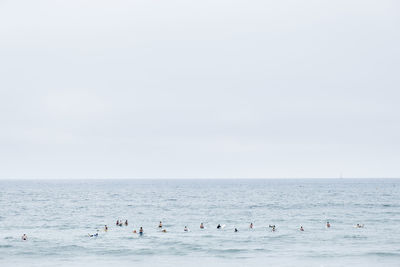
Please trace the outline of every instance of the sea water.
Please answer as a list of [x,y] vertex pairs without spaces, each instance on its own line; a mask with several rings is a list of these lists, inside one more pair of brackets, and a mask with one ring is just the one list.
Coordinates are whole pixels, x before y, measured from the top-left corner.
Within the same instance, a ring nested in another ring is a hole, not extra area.
[[[400,179],[350,179],[242,180],[142,180],[0,181],[0,266],[194,266],[382,266],[400,266]],[[116,219],[129,221],[129,225],[120,227],[115,225]],[[144,228],[144,235],[140,236],[131,231]],[[158,227],[159,221],[163,222],[165,234]],[[22,234],[27,234],[29,240],[21,241]],[[355,228],[356,223],[364,224],[364,228]],[[217,224],[226,225],[223,229],[217,230]],[[198,228],[202,221],[207,229]],[[271,231],[270,225],[276,225],[276,231]],[[88,237],[98,231],[98,237]],[[328,220],[332,228],[325,228]],[[252,221],[255,229],[248,229]],[[103,225],[108,225],[109,229],[106,233]],[[186,225],[190,232],[182,231]],[[298,231],[301,225],[306,231]],[[236,234],[234,228],[239,230]]]

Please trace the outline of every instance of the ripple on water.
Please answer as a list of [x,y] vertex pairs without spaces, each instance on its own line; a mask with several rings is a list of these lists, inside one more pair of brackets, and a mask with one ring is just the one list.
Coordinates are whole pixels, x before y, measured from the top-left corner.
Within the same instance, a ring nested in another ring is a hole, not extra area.
[[357,235],[344,235],[343,238],[348,239],[368,239],[368,238],[367,236]]

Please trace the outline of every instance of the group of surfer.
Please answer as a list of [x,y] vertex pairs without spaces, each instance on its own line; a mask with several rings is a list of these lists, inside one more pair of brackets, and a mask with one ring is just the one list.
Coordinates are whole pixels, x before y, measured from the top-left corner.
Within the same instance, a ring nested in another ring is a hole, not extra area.
[[116,222],[116,226],[118,226],[122,227],[123,225],[128,226],[128,220],[124,220],[126,221],[124,223],[123,221],[118,219]]
[[[122,225],[128,226],[128,220],[124,220],[126,221],[124,222],[121,220],[117,220],[116,223],[117,226],[124,226]],[[163,226],[162,221],[160,221],[158,227],[161,231],[162,232],[166,233],[167,231]],[[141,228],[140,226],[139,231],[133,230],[133,233],[141,235],[143,235],[144,231],[142,226]],[[269,225],[269,227],[273,233],[276,231],[276,226],[274,225]],[[98,237],[98,231],[94,234],[88,234],[89,237]],[[24,235],[20,238],[24,241],[28,239],[27,234],[22,234]],[[219,229],[224,229],[225,225],[218,224],[216,228]],[[363,228],[365,224],[356,224],[355,227],[358,228]],[[200,229],[205,229],[204,222],[200,223]],[[328,220],[326,223],[326,227],[330,229],[331,225]],[[255,225],[251,222],[249,226],[249,229],[253,229]],[[189,232],[189,229],[186,225],[182,231]],[[104,227],[104,231],[107,232],[109,228],[106,224]],[[302,225],[299,229],[301,231],[305,231]],[[234,232],[238,232],[239,231],[235,226],[234,231]]]
[[[126,219],[124,223],[123,220],[119,220],[119,218],[116,222],[116,225],[122,227],[123,225],[128,226],[128,220]],[[140,235],[143,235],[143,231],[144,232],[142,227],[140,227],[139,232],[139,236]],[[105,225],[104,230],[107,231],[108,229],[107,225]],[[134,234],[138,233],[136,230],[133,230],[133,233],[136,233]]]
[[[166,233],[167,231],[163,226],[162,220],[161,222],[160,220],[158,227],[160,231]],[[140,227],[139,231],[133,230],[133,233],[141,235],[143,235],[144,232],[143,227]],[[273,233],[277,230],[276,225],[269,225],[268,228],[270,228]],[[216,228],[219,229],[224,229],[225,225],[218,224]],[[353,227],[359,228],[363,228],[365,226],[362,224],[357,224]],[[186,226],[185,225],[183,230],[184,232],[188,232],[190,231],[188,227]],[[87,234],[91,237],[97,237],[99,233],[94,233],[96,234]],[[118,220],[117,221],[116,225],[118,226],[122,226],[122,221]],[[204,222],[200,223],[200,229],[205,229]],[[331,225],[329,221],[326,222],[326,227],[330,229]],[[251,222],[249,226],[249,229],[254,229],[254,224]],[[301,225],[299,229],[301,232],[305,231],[304,227]],[[108,227],[106,224],[104,227],[104,231],[108,231]],[[24,240],[28,239],[24,233],[23,240]],[[128,226],[128,222],[126,219],[124,225]],[[235,226],[234,231],[235,232],[239,232],[239,231]]]
[[[158,227],[161,231],[161,232],[167,232],[167,230],[163,228],[163,224],[162,221],[160,221]],[[272,232],[275,232],[277,228],[276,229],[276,225],[269,225],[268,227],[270,228]],[[225,225],[218,224],[216,228],[219,229],[224,229],[225,227]],[[358,228],[362,228],[365,226],[362,224],[358,224],[354,227]],[[205,229],[204,222],[200,223],[200,229]],[[249,229],[254,229],[254,224],[251,222],[249,226]],[[330,228],[331,226],[331,225],[328,220],[325,227]],[[186,225],[183,230],[183,231],[188,232],[189,230],[189,229]],[[305,231],[304,227],[301,225],[299,229],[301,231]],[[239,231],[235,226],[234,231],[234,232],[238,232]],[[136,233],[136,229],[132,232]],[[140,229],[142,230],[142,226]],[[142,232],[143,234],[143,231]]]

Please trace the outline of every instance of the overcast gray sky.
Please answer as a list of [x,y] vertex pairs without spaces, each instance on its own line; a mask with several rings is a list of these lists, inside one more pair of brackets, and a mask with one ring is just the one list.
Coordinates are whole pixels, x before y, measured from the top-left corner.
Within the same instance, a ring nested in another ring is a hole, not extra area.
[[53,0],[34,1],[0,0],[0,178],[230,178],[339,177],[342,172],[344,177],[400,177],[400,2],[381,0],[290,1],[246,0],[151,1]]

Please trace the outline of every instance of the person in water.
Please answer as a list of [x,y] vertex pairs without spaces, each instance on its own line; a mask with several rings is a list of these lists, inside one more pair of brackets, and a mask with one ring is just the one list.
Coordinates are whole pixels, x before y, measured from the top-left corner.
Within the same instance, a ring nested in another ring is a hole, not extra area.
[[88,234],[89,237],[98,237],[98,233],[94,233],[96,234]]
[[162,222],[160,220],[159,225],[158,227],[161,228],[163,227]]
[[200,225],[200,229],[204,229],[204,224],[202,222]]
[[142,235],[143,235],[143,231],[144,232],[142,227],[140,227],[139,234]]
[[220,229],[221,227],[221,225],[219,223],[217,226],[217,229]]
[[128,220],[125,220],[125,226],[128,226]]
[[186,225],[184,228],[185,233],[186,232],[188,232],[188,229]]
[[27,235],[26,234],[22,234],[24,235],[20,238],[25,241],[27,240]]
[[238,232],[238,229],[236,228],[235,227],[234,232]]
[[300,228],[300,231],[304,231],[304,229],[302,225]]
[[250,224],[249,228],[252,229],[253,229],[253,223],[250,223]]
[[328,228],[332,227],[331,226],[329,222],[330,221],[327,221],[326,226]]

